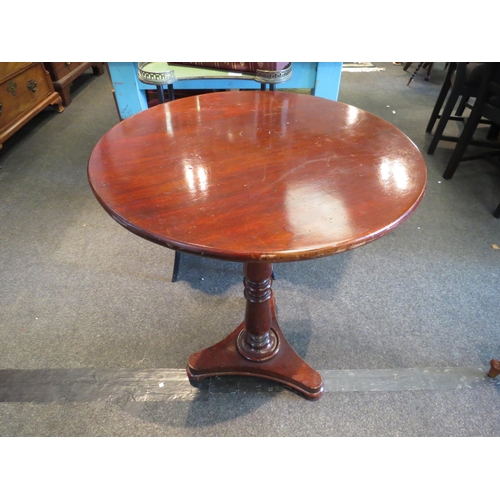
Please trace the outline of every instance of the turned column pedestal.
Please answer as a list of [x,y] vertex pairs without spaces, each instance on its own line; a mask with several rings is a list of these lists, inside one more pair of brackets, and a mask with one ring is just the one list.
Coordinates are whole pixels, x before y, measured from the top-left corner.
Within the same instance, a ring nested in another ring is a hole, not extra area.
[[190,381],[195,382],[207,377],[225,375],[243,375],[261,377],[280,382],[310,399],[318,399],[323,391],[323,384],[320,374],[309,366],[293,349],[286,339],[278,324],[272,286],[272,264],[246,263],[244,267],[244,294],[246,301],[245,321],[222,341],[191,356],[187,366],[187,373]]

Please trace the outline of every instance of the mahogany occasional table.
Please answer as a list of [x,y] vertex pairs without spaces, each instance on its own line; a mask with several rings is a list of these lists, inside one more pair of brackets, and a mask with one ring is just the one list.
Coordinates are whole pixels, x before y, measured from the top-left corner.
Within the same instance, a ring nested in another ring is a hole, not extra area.
[[186,373],[192,383],[207,377],[225,375],[245,375],[275,380],[311,399],[318,399],[323,391],[322,377],[293,350],[279,327],[272,288],[272,264],[327,256],[355,248],[381,237],[396,227],[412,213],[424,195],[427,173],[422,155],[408,137],[391,124],[369,113],[342,103],[302,94],[279,92],[242,91],[215,93],[181,99],[151,108],[122,121],[101,138],[90,157],[88,171],[90,184],[97,199],[114,220],[140,237],[180,252],[243,263],[246,306],[244,321],[225,340],[190,356]]

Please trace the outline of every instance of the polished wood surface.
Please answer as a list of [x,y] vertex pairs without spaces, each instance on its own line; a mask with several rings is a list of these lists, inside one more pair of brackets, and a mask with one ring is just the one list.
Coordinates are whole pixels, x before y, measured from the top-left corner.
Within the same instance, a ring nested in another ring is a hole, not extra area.
[[394,228],[410,214],[422,198],[426,183],[426,165],[417,147],[397,128],[374,115],[345,104],[302,94],[252,91],[216,93],[182,99],[148,109],[119,123],[99,141],[89,161],[89,178],[96,197],[115,220],[141,237],[180,251],[241,262],[259,261],[278,262],[320,257],[351,249],[382,236]]
[[65,107],[70,105],[72,101],[71,92],[70,92],[73,81],[80,76],[91,67],[94,75],[102,75],[104,72],[104,63],[98,62],[43,62],[44,65],[51,77],[55,89],[61,96],[63,104]]
[[349,250],[382,236],[400,224],[417,206],[424,194],[426,183],[426,165],[416,146],[395,127],[371,114],[341,103],[299,94],[272,92],[228,92],[187,98],[157,106],[125,120],[108,132],[95,147],[89,162],[89,180],[96,197],[115,220],[141,237],[176,250],[217,258],[243,262],[246,309],[243,323],[222,341],[191,356],[185,370],[193,383],[206,377],[225,375],[242,375],[266,378],[280,382],[310,399],[318,399],[323,393],[322,377],[294,351],[279,327],[272,287],[272,263],[314,258]]
[[44,110],[50,105],[59,112],[63,111],[62,101],[60,97],[55,91],[49,76],[42,63],[0,63],[0,150],[3,143],[35,116]]

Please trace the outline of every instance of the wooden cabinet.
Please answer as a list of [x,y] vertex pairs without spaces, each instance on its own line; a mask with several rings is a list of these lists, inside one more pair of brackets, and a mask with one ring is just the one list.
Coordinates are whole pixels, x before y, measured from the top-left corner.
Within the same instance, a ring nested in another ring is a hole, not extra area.
[[103,63],[87,62],[45,62],[44,64],[51,77],[54,88],[61,96],[62,100],[64,106],[68,106],[72,101],[70,90],[71,85],[75,79],[81,75],[92,66],[94,75],[102,75],[104,71]]
[[42,63],[9,63],[0,63],[0,149],[3,142],[17,131],[32,118],[49,105],[55,106],[60,113],[63,109],[62,99],[54,89],[50,77]]

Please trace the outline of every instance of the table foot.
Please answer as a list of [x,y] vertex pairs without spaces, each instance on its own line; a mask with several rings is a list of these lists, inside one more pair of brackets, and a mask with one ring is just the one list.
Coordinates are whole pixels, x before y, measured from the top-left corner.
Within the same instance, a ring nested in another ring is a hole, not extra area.
[[490,371],[488,372],[488,376],[492,378],[493,378],[497,377],[500,373],[500,361],[498,360],[491,360],[490,363]]
[[207,377],[226,375],[240,375],[264,378],[279,382],[297,391],[309,399],[317,399],[323,394],[323,384],[321,376],[313,369],[295,352],[286,339],[278,324],[274,296],[272,292],[272,265],[265,263],[245,263],[244,268],[244,295],[247,302],[244,322],[222,341],[190,356],[186,370],[189,380],[195,382]]
[[264,378],[279,382],[297,391],[307,398],[314,400],[320,398],[323,392],[323,382],[320,374],[312,368],[295,352],[286,339],[275,321],[272,326],[272,330],[276,334],[278,346],[273,357],[262,361],[250,361],[240,354],[238,346],[238,338],[245,327],[244,322],[226,338],[213,346],[191,355],[187,367],[187,374],[190,382],[196,382],[208,377],[228,375],[240,375]]

